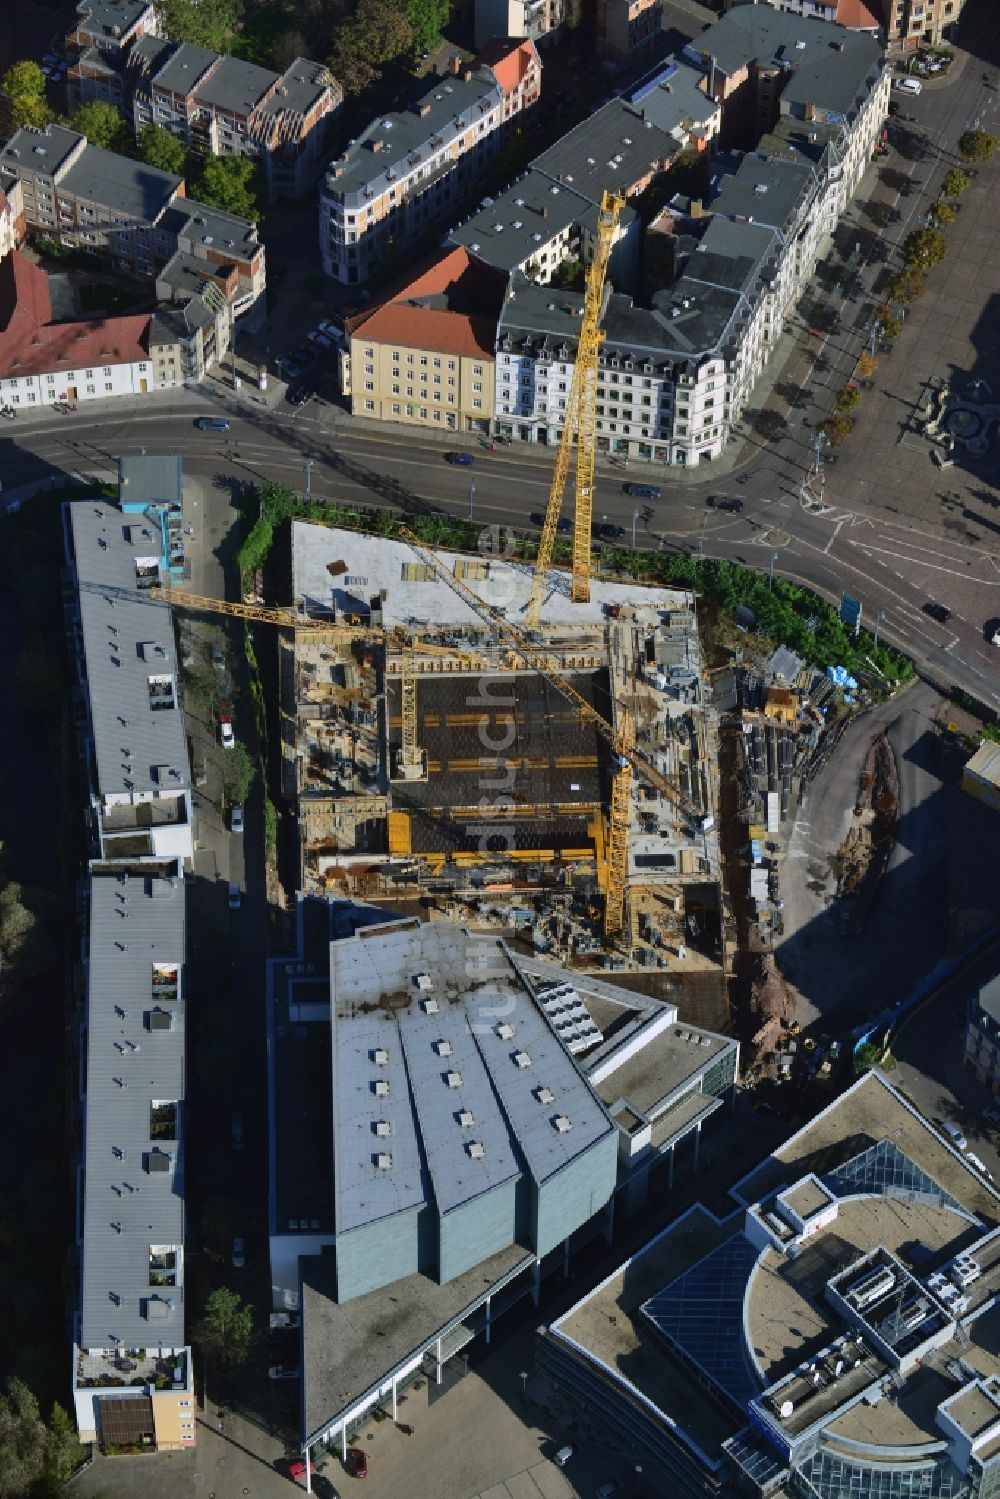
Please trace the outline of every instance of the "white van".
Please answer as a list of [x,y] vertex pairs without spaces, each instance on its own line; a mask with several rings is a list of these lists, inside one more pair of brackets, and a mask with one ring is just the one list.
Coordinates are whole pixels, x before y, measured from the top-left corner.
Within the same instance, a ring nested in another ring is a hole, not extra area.
[[920,80],[912,77],[904,77],[893,81],[893,87],[899,92],[915,96],[919,95],[922,91],[922,84]]

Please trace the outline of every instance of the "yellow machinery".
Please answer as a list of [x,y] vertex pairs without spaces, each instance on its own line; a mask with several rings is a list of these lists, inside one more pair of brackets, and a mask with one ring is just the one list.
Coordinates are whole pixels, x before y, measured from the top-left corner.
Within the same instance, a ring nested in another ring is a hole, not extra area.
[[606,895],[605,902],[605,936],[614,937],[621,931],[624,920],[624,904],[628,870],[628,842],[631,825],[633,768],[629,755],[635,750],[635,722],[630,712],[624,706],[619,714],[618,767],[612,782]]
[[605,190],[600,206],[595,254],[587,272],[584,307],[571,387],[541,534],[525,622],[527,631],[538,631],[541,606],[547,582],[573,445],[577,442],[571,598],[576,603],[590,600],[590,570],[596,442],[596,411],[600,344],[603,336],[599,325],[604,310],[607,267],[624,198]]

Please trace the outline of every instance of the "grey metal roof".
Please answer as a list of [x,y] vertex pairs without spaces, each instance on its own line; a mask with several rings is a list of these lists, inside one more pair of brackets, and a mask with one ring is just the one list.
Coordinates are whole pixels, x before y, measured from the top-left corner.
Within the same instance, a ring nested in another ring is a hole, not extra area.
[[278,115],[286,112],[306,114],[330,87],[339,92],[326,65],[298,56],[280,77],[278,89],[264,104],[261,112],[265,115]]
[[151,33],[145,33],[136,38],[129,49],[125,65],[126,70],[135,83],[138,74],[148,80],[154,76],[159,68],[178,50],[177,44]]
[[[487,263],[501,270],[510,271],[528,261],[560,233],[580,224],[595,231],[599,210],[590,199],[556,182],[533,168],[501,193],[484,200],[479,209],[449,233],[449,242],[464,247]],[[634,217],[631,210],[626,210],[623,218]]]
[[55,175],[65,161],[77,147],[82,137],[79,133],[61,125],[51,124],[42,129],[26,126],[16,131],[3,148],[2,155],[4,166],[16,173],[20,171],[35,172],[46,175]]
[[219,60],[219,55],[211,50],[186,42],[176,47],[151,79],[151,87],[170,91],[179,95],[186,95],[195,91],[205,76]]
[[278,76],[275,72],[231,55],[220,57],[218,64],[205,79],[198,84],[196,91],[199,102],[210,104],[217,109],[243,116],[247,115],[275,85]]
[[116,26],[123,32],[127,31],[139,21],[146,12],[153,8],[149,0],[79,0],[77,7],[77,18],[88,30],[100,31],[107,37],[113,36]]
[[[118,1339],[125,1347],[181,1348],[185,1345],[184,1284],[156,1289],[149,1285],[150,1245],[183,1247],[184,1224],[182,1119],[177,1142],[151,1140],[150,1101],[182,1103],[184,1093],[184,1017],[185,896],[183,879],[93,872],[90,882],[84,1219],[81,1276],[81,1347],[112,1348]],[[176,997],[159,1000],[153,973],[175,965],[180,981]],[[169,1170],[149,1169],[153,1150],[171,1157]],[[149,1026],[153,1011],[170,1016],[170,1027]]]
[[[407,157],[430,148],[431,141],[440,140],[439,150],[477,124],[489,110],[501,106],[503,95],[491,71],[481,67],[468,81],[461,75],[436,78],[412,109],[377,117],[327,170],[326,191],[355,197],[368,186],[376,196],[389,185],[388,171],[398,178],[411,170]],[[372,142],[384,141],[384,150],[373,151]]]
[[864,94],[870,74],[881,65],[883,52],[876,38],[834,23],[778,11],[769,5],[737,5],[685,47],[684,55],[693,61],[701,60],[706,68],[710,58],[729,76],[738,72],[751,60],[788,69],[789,76],[780,94],[783,111],[791,103],[810,103],[829,115],[848,116]]
[[78,160],[72,163],[57,185],[59,191],[104,206],[150,225],[168,204],[183,181],[181,177],[92,145],[88,143]]
[[157,228],[181,237],[189,238],[192,243],[212,246],[217,252],[232,251],[234,258],[249,260],[262,250],[254,225],[248,221],[204,204],[194,198],[174,198],[157,222]]
[[[598,203],[604,189],[613,189],[623,193],[673,159],[684,142],[663,130],[648,116],[644,118],[641,104],[633,105],[622,99],[614,99],[603,105],[534,160],[533,168]],[[705,99],[709,115],[714,107]]]
[[118,471],[121,503],[131,505],[181,505],[183,494],[182,458],[175,455],[133,455],[119,458]]
[[[429,1200],[422,1162],[427,1161],[436,1209],[441,1214],[519,1174],[519,1155],[540,1184],[614,1127],[540,1010],[502,943],[475,938],[451,923],[406,921],[365,929],[352,938],[330,944],[337,1232]],[[383,1171],[374,1162],[379,1151],[392,1155],[392,1168]],[[519,1049],[531,1055],[531,1066],[520,1067],[511,1059]],[[558,1114],[568,1117],[573,1127],[563,1134],[552,1122]],[[381,1140],[374,1131],[379,1118],[390,1124],[392,1133]],[[389,1096],[380,1100],[373,1090],[378,1079],[389,1082]],[[483,1158],[471,1156],[465,1146],[473,1140],[484,1145]],[[509,1019],[517,1039],[506,1039],[496,1028]],[[465,1109],[473,1114],[475,1124],[463,1125],[458,1117]],[[541,1086],[552,1090],[549,1103],[534,1096]],[[448,1042],[452,1054],[439,1054],[432,1042]],[[383,1063],[373,1060],[379,1048],[387,1055]]]
[[759,151],[746,154],[736,173],[725,175],[721,180],[718,193],[711,205],[714,214],[733,218],[742,217],[757,224],[770,226],[786,237],[796,224],[816,184],[815,170],[806,163]]
[[183,715],[179,706],[154,710],[150,699],[150,677],[172,677],[175,705],[177,668],[171,612],[166,605],[145,597],[137,590],[137,565],[156,568],[160,554],[160,530],[140,515],[126,516],[111,504],[89,500],[69,504],[79,595],[79,606],[89,694],[99,795],[185,790],[190,785]]

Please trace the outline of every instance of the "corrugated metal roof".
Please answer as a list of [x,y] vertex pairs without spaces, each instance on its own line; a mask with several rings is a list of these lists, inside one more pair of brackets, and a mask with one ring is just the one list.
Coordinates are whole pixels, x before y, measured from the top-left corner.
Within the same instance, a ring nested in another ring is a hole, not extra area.
[[[182,505],[182,459],[175,455],[131,455],[119,458],[118,465],[121,502],[123,506]],[[174,260],[190,259],[190,257],[174,256]]]
[[[160,530],[144,518],[124,516],[115,506],[90,500],[69,505],[78,582],[80,615],[88,685],[99,794],[177,793],[190,785],[183,717],[177,697],[177,668],[171,612],[167,606],[143,596],[137,586],[137,569],[159,569]],[[150,682],[156,677],[170,680],[172,706],[154,708]]]
[[[86,1348],[147,1347],[181,1348],[185,1345],[183,1285],[150,1287],[150,1246],[183,1247],[184,1213],[180,1139],[151,1138],[151,1105],[154,1100],[180,1105],[183,1099],[185,1030],[183,972],[185,953],[185,896],[183,880],[93,873],[90,881],[84,1225],[81,1278],[81,1346]],[[173,966],[177,971],[176,993],[153,976],[165,977]],[[168,1015],[168,1028],[151,1019]],[[168,1170],[155,1169],[166,1154]],[[182,1135],[182,1119],[174,1135]]]

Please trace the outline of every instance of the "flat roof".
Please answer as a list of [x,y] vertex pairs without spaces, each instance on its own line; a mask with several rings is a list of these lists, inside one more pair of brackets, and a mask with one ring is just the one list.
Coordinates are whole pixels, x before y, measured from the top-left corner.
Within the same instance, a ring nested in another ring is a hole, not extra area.
[[[176,793],[190,786],[186,734],[178,697],[177,666],[172,615],[167,605],[143,596],[137,585],[137,571],[140,567],[157,581],[161,541],[159,530],[142,516],[128,516],[107,501],[81,500],[68,504],[78,586],[78,596],[99,794]],[[155,706],[150,683],[161,676],[173,683],[172,706]]]
[[182,183],[182,178],[88,143],[78,159],[72,163],[57,185],[57,191],[108,207],[146,224],[152,224],[167,206]]
[[213,51],[189,42],[182,42],[174,49],[150,79],[150,88],[165,90],[178,95],[186,96],[193,92],[207,73],[220,61],[219,55]]
[[287,112],[306,114],[334,84],[327,66],[303,57],[296,57],[280,77],[278,89],[262,106],[262,114],[277,116]]
[[[139,867],[129,874],[92,872],[89,883],[86,1037],[86,1107],[80,1346],[98,1348],[163,1346],[180,1349],[185,1343],[183,1270],[179,1268],[175,1286],[150,1287],[150,1246],[172,1247],[182,1257],[184,1225],[182,1135],[176,1129],[172,1139],[151,1136],[152,1101],[181,1104],[184,1098],[185,1004],[185,893],[183,877],[162,878]],[[154,1151],[158,1161],[169,1160],[169,1170],[151,1167]]]
[[249,115],[253,108],[277,85],[279,74],[232,55],[220,57],[218,64],[205,79],[198,83],[196,94],[198,100],[219,110],[242,116]]
[[79,21],[88,23],[88,29],[99,30],[106,36],[112,36],[116,27],[124,31],[131,29],[152,7],[149,0],[79,0],[77,7],[77,17]]
[[[604,190],[614,190],[624,194],[672,161],[687,142],[684,132],[671,133],[643,114],[643,107],[617,98],[607,102],[570,130],[533,161],[532,167],[556,184],[561,184],[598,203]],[[701,94],[701,119],[709,118],[716,112],[717,106]]]
[[963,774],[967,774],[991,786],[1000,787],[1000,744],[985,740],[965,765]]
[[976,1382],[968,1385],[947,1403],[947,1409],[952,1418],[968,1436],[974,1438],[1000,1420],[1000,1409],[996,1396],[985,1389],[982,1384]]
[[147,455],[121,456],[118,461],[119,497],[121,504],[148,506],[181,506],[183,498],[183,469],[181,457],[176,455]]
[[237,259],[251,260],[263,250],[252,222],[214,208],[195,199],[185,197],[174,199],[158,221],[156,228],[190,238],[193,243],[211,247],[221,256],[229,249]]
[[[388,595],[382,605],[383,623],[388,630],[397,625],[439,625],[444,621],[482,628],[477,614],[442,581],[435,578],[413,580],[407,573],[423,571],[419,556],[404,542],[294,520],[292,528],[293,591],[295,599],[303,601],[307,611],[367,612],[370,598],[385,588]],[[590,604],[573,604],[569,597],[569,572],[553,572],[542,602],[542,623],[602,623],[609,604],[632,605],[638,600],[654,609],[675,610],[689,601],[690,595],[678,589],[644,588],[592,578]],[[520,564],[490,560],[488,578],[465,577],[466,585],[491,607],[501,608],[514,623],[522,623],[531,588],[531,570]],[[436,554],[450,572],[460,562],[481,565],[483,557],[442,552]],[[345,561],[347,572],[335,578],[328,569],[332,562]]]
[[493,1286],[534,1264],[534,1256],[514,1244],[442,1285],[422,1273],[394,1282],[389,1296],[385,1287],[337,1305],[334,1255],[301,1259],[303,1345],[302,1376],[303,1433],[306,1439],[320,1433],[418,1350],[428,1346],[438,1334],[462,1319],[462,1314],[482,1301]]
[[745,219],[757,225],[771,227],[785,237],[796,225],[803,206],[818,181],[813,166],[784,157],[758,151],[746,154],[736,172],[724,175],[711,205],[713,214]]
[[[484,200],[468,219],[450,229],[449,242],[462,246],[492,266],[509,271],[528,261],[558,235],[577,225],[595,232],[599,213],[592,199],[563,184],[554,183],[543,171],[532,168],[504,191]],[[636,216],[626,207],[620,221],[626,224]]]
[[[609,1107],[622,1098],[637,1112],[650,1119],[655,1119],[672,1096],[687,1082],[693,1082],[711,1061],[737,1044],[732,1039],[696,1029],[679,1022],[670,1026],[632,1055],[626,1055],[619,1066],[607,1074],[597,1086],[598,1094]],[[604,1047],[584,1064],[589,1069],[599,1064]]]

